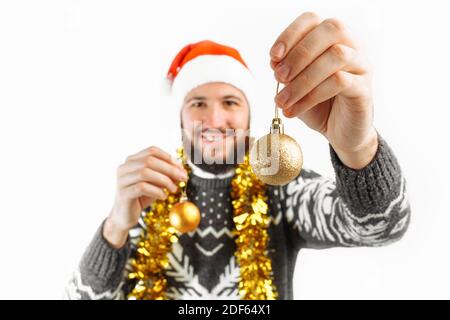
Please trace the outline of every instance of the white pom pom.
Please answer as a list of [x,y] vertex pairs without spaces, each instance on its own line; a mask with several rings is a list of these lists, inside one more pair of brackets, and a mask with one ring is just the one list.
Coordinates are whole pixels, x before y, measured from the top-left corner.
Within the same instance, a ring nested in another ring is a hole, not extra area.
[[171,96],[172,94],[172,80],[166,77],[162,82],[161,85],[161,91],[164,96]]

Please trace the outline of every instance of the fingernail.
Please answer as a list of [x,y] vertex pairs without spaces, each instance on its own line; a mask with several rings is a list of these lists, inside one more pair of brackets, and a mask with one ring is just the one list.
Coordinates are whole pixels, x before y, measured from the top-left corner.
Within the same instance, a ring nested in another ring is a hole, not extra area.
[[281,63],[281,64],[277,66],[276,74],[277,74],[280,80],[287,80],[290,70],[289,66],[283,63]]
[[277,59],[281,59],[283,57],[285,50],[285,45],[281,42],[279,42],[272,48],[270,52],[271,56]]
[[283,112],[284,115],[289,118],[292,116],[292,108],[287,108],[289,109],[284,109]]
[[283,107],[286,103],[290,97],[290,93],[289,89],[284,88],[278,95],[277,94],[276,100],[279,106]]
[[188,178],[187,174],[184,170],[180,170],[180,175],[179,175],[181,180],[187,180]]
[[277,63],[272,60],[270,61],[270,65],[273,71],[276,67],[277,65]]

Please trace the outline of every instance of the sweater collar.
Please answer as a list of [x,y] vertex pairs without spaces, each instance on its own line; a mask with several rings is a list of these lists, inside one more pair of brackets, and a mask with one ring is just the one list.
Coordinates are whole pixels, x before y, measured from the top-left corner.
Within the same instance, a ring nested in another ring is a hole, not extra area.
[[226,179],[231,177],[234,175],[235,171],[234,169],[231,169],[227,172],[219,174],[215,174],[204,170],[194,164],[188,159],[187,162],[190,167],[192,171],[192,174],[198,177],[205,179]]
[[190,167],[192,171],[189,178],[189,183],[196,187],[208,189],[225,188],[229,188],[231,185],[231,181],[233,178],[235,171],[236,170],[232,169],[228,172],[221,174],[214,174],[206,171],[198,167],[188,160],[187,159],[187,163]]

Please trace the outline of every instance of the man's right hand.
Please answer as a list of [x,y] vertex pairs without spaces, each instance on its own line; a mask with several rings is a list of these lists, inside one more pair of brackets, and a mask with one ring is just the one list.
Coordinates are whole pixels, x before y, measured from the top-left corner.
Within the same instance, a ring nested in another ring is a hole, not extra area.
[[159,148],[152,146],[128,157],[124,163],[117,168],[117,190],[114,204],[110,214],[104,224],[103,231],[103,235],[108,242],[115,248],[119,248],[123,246],[127,239],[129,230],[137,224],[142,211],[149,206],[156,200],[166,200],[167,194],[163,191],[166,189],[171,192],[176,192],[179,181],[187,181],[187,173],[181,164],[174,158],[164,151]]

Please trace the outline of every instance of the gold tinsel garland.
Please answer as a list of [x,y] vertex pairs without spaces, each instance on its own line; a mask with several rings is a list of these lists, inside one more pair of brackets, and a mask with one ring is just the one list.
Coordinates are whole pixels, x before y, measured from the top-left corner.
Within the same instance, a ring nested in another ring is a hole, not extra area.
[[[273,279],[272,262],[267,253],[267,247],[269,240],[268,230],[269,222],[266,187],[253,173],[249,164],[248,155],[246,155],[243,163],[237,167],[231,183],[231,189],[232,204],[234,209],[233,218],[236,227],[233,232],[236,237],[236,250],[235,254],[240,270],[240,280],[238,286],[240,296],[245,300],[269,300],[277,298],[277,292]],[[180,191],[174,194],[170,194],[166,200],[162,201],[158,200],[154,203],[144,219],[147,229],[142,235],[137,248],[136,258],[132,262],[133,271],[129,273],[128,277],[135,280],[136,284],[127,299],[149,300],[156,299],[166,299],[167,280],[165,276],[165,271],[169,264],[168,255],[172,249],[172,243],[177,241],[177,231],[169,224],[169,212],[173,205],[179,201]],[[178,156],[184,157],[183,149],[179,149]],[[185,169],[189,172],[189,168],[184,160]]]
[[277,298],[277,294],[274,282],[272,276],[272,262],[267,253],[267,246],[269,242],[268,228],[270,220],[268,213],[267,197],[266,192],[266,185],[256,178],[249,164],[248,155],[246,155],[243,163],[236,168],[236,172],[231,184],[231,189],[232,204],[234,209],[233,214],[233,218],[236,228],[235,232],[237,249],[235,253],[240,270],[240,281],[238,287],[241,297],[245,300],[272,300]]

